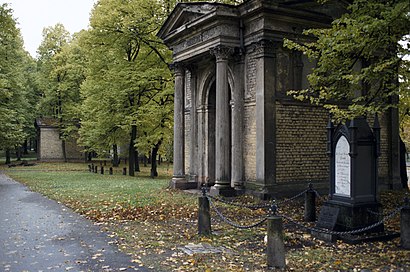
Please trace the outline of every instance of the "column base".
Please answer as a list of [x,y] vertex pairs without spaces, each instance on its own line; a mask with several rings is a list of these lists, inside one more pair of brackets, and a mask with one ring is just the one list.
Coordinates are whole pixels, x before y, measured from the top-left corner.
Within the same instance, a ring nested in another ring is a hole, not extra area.
[[196,189],[198,184],[197,182],[191,182],[186,180],[186,178],[182,177],[174,177],[170,182],[170,188],[173,189],[185,190],[190,189]]
[[215,196],[219,196],[217,195],[228,197],[232,197],[236,196],[236,192],[235,189],[229,186],[222,186],[218,184],[216,184],[210,188],[210,195]]
[[244,195],[246,192],[245,186],[241,183],[242,184],[235,184],[234,187],[235,192],[237,196]]

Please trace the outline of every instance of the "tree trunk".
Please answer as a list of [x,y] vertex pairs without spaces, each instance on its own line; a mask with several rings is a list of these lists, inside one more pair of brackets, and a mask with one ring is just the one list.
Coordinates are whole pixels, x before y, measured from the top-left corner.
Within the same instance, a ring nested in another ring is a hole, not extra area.
[[11,162],[10,150],[8,147],[6,150],[6,164],[10,164]]
[[131,136],[129,148],[129,158],[128,163],[129,167],[129,171],[128,171],[130,176],[135,176],[135,169],[136,151],[135,146],[134,146],[136,138],[137,130],[137,129],[136,125],[132,125],[131,128]]
[[62,146],[63,158],[64,162],[67,162],[66,145],[66,142],[63,138],[62,140]]
[[119,165],[118,151],[118,147],[117,144],[113,144],[113,161],[112,163],[114,167],[118,167]]
[[26,155],[28,154],[28,143],[27,138],[24,142],[23,147],[23,154]]
[[17,161],[21,161],[22,156],[21,147],[19,146],[17,147],[16,148],[16,155]]
[[144,155],[143,162],[144,163],[144,167],[147,167],[147,159],[146,155]]
[[158,153],[159,148],[161,144],[162,140],[160,140],[154,147],[152,150],[151,159],[151,178],[157,177],[158,176],[157,167],[157,162],[156,158]]

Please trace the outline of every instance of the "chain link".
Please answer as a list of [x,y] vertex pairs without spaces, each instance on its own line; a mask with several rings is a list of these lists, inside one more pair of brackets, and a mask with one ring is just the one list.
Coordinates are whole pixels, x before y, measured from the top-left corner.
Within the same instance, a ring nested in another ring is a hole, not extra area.
[[305,194],[308,190],[307,188],[306,190],[305,190],[294,196],[290,198],[282,200],[283,201],[278,201],[277,204],[283,204],[294,200],[300,197]]
[[[228,205],[239,207],[246,208],[254,210],[261,209],[268,209],[273,205],[270,203],[253,205],[249,205],[240,203],[235,203],[237,202],[230,201],[207,194],[206,196],[216,201],[218,201]],[[271,202],[275,202],[274,200]]]
[[[284,214],[278,211],[278,204],[286,203],[294,200],[300,197],[310,190],[314,191],[317,197],[323,199],[315,189],[309,188],[292,197],[278,202],[274,200],[269,203],[263,204],[252,205],[242,204],[220,198],[215,197],[210,195],[204,190],[203,191],[204,196],[206,196],[211,206],[218,216],[226,223],[234,227],[241,229],[248,229],[256,227],[264,223],[267,219],[268,215],[265,216],[255,223],[250,225],[241,225],[234,222],[225,217],[222,213],[215,205],[213,201],[218,201],[228,205],[255,210],[260,209],[268,209],[268,214],[276,214],[284,218],[297,226],[305,229],[311,231],[334,235],[339,235],[339,236],[356,234],[368,231],[382,224],[396,215],[404,206],[397,208],[390,213],[385,216],[379,221],[375,223],[365,227],[359,229],[348,231],[336,231],[325,229],[307,226]],[[378,215],[383,215],[369,210],[367,212]]]
[[395,216],[403,207],[399,207],[386,216],[381,220],[371,225],[364,227],[363,228],[349,231],[335,231],[324,229],[306,226],[298,222],[292,218],[284,214],[280,214],[278,215],[286,219],[296,225],[307,230],[312,231],[329,234],[342,236],[345,235],[362,233],[372,229],[382,224],[386,221]]
[[214,210],[224,222],[234,227],[241,229],[250,229],[258,226],[264,223],[267,219],[267,217],[266,216],[262,218],[262,219],[255,223],[250,225],[241,225],[234,222],[225,217],[216,207],[213,202],[211,198],[207,195],[208,200],[211,206]]

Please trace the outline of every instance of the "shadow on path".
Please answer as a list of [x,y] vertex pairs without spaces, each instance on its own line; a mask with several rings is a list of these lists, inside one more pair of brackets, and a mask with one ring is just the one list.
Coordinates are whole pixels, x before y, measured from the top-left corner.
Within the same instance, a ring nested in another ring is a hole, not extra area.
[[93,223],[54,201],[48,199],[37,193],[27,190],[29,189],[0,172],[0,271],[133,271],[149,271],[144,267],[139,267],[132,263],[129,256],[119,251],[113,241]]

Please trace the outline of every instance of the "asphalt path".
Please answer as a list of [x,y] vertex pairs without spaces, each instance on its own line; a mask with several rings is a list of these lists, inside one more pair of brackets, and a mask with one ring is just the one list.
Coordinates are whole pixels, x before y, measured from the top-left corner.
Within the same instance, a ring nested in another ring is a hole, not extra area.
[[141,271],[149,271],[145,268],[137,266],[131,262],[130,256],[120,252],[114,242],[95,224],[56,202],[48,199],[37,193],[31,192],[28,188],[0,173],[0,271],[18,272],[23,271]]

